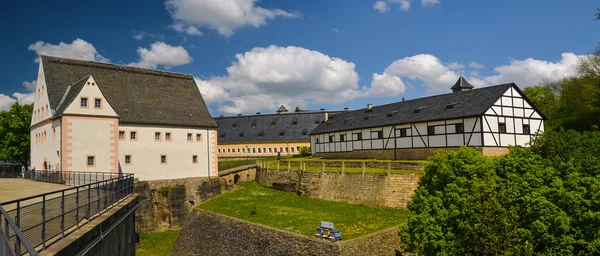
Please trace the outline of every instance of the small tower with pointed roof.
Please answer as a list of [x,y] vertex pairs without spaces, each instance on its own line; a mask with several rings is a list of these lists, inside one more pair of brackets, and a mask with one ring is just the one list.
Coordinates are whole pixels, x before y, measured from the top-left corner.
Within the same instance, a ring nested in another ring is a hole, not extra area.
[[287,108],[282,104],[281,104],[277,111],[276,110],[277,114],[283,114],[288,112]]
[[469,91],[473,89],[474,88],[461,74],[460,78],[457,81],[451,88],[453,92]]

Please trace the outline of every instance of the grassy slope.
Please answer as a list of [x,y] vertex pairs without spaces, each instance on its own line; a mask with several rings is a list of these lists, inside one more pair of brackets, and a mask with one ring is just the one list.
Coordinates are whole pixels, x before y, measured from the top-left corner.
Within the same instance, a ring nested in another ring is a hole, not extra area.
[[[357,237],[390,227],[406,224],[408,211],[391,208],[377,208],[316,199],[302,196],[298,196],[294,193],[279,191],[262,187],[255,183],[241,184],[243,189],[224,194],[210,200],[200,205],[199,208],[234,217],[309,236],[313,236],[321,221],[329,221],[335,223],[335,228],[340,230],[345,240]],[[255,215],[250,214],[255,211]]]
[[145,234],[141,234],[140,238],[141,242],[136,249],[136,256],[161,256],[168,255],[172,247],[179,236],[181,230],[172,230],[170,231],[153,233]]

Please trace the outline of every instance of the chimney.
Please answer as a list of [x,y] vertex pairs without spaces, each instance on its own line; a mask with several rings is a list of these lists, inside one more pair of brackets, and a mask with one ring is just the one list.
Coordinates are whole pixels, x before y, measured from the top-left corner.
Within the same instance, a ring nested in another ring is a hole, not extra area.
[[320,110],[321,112],[325,110],[326,109],[322,108]]
[[242,116],[242,114],[237,114],[237,116]]
[[350,108],[346,107],[345,106],[344,111],[348,111],[349,109]]
[[260,112],[256,112],[256,115],[260,115],[262,113]]
[[324,122],[327,122],[328,120],[328,112],[325,112],[324,115]]
[[371,105],[373,104],[367,104],[367,110],[371,110],[373,106]]

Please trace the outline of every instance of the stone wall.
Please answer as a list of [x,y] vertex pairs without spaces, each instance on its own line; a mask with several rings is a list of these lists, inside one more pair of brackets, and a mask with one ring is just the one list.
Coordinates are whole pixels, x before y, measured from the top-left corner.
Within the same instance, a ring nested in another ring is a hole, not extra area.
[[136,213],[136,224],[138,232],[143,233],[165,231],[165,230],[182,228],[187,220],[193,207],[188,198],[192,194],[195,198],[195,204],[203,202],[213,197],[233,189],[233,185],[228,185],[225,179],[217,177],[210,178],[206,177],[200,178],[191,178],[164,180],[144,181],[135,183],[135,192],[139,194],[141,204]]
[[397,228],[382,231],[359,238],[340,242],[330,242],[277,229],[202,210],[196,209],[191,213],[191,216],[171,250],[170,255],[184,256],[189,255],[213,255],[217,256],[242,255],[358,255],[396,255],[395,250],[400,244]]
[[257,167],[256,165],[252,165],[248,166],[244,166],[227,170],[219,173],[219,176],[224,179],[225,179],[228,185],[233,185],[233,184],[250,182],[255,180]]
[[[319,153],[314,156],[330,159],[384,159],[391,160],[395,159],[410,160],[425,160],[432,155],[438,150],[456,151],[460,147],[450,147],[446,148],[428,148],[406,149],[396,149],[394,155],[394,149],[366,150],[361,150],[350,152],[337,152]],[[477,150],[488,156],[496,156],[508,154],[508,148],[500,147],[471,147]]]
[[263,186],[272,188],[274,183],[296,183],[298,186],[298,193],[307,196],[322,199],[357,204],[362,204],[372,206],[383,206],[399,208],[405,208],[412,194],[418,185],[419,176],[414,174],[387,174],[351,173],[309,172],[259,169],[256,178],[256,182]]

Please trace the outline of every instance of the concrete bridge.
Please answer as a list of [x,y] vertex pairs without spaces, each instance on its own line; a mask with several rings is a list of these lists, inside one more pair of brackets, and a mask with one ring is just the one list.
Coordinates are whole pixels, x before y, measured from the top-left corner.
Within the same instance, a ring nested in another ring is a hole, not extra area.
[[72,172],[30,171],[24,177],[14,178],[0,178],[0,256],[29,255],[135,255],[135,245],[138,239],[135,229],[135,211],[139,204],[137,195],[133,191],[134,182],[132,174]]

